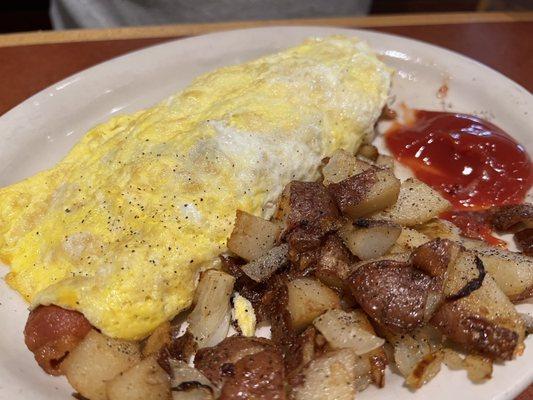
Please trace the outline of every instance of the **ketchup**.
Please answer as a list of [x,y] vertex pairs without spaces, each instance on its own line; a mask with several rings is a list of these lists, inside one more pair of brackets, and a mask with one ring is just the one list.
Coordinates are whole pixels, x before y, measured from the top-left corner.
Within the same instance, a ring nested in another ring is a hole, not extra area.
[[471,115],[455,113],[414,110],[415,118],[413,122],[405,125],[395,124],[386,134],[386,142],[390,150],[397,160],[411,169],[417,178],[434,188],[453,204],[453,210],[440,216],[458,225],[466,236],[482,239],[494,244],[504,243],[491,235],[492,230],[482,212],[494,206],[522,203],[533,182],[533,168],[527,151],[500,128],[493,124]]

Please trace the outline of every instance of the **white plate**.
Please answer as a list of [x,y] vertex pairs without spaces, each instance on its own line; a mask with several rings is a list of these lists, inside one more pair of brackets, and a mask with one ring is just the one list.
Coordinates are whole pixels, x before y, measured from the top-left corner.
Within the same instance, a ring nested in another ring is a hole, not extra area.
[[[528,91],[486,66],[452,52],[420,42],[375,32],[315,27],[274,27],[218,33],[165,43],[116,58],[72,76],[46,89],[27,100],[0,118],[0,187],[12,183],[55,164],[89,128],[115,114],[131,112],[151,105],[187,85],[193,77],[218,67],[241,62],[294,45],[308,37],[335,34],[355,35],[367,40],[386,62],[397,70],[393,88],[396,104],[402,101],[413,107],[429,109],[446,109],[478,114],[496,123],[516,138],[532,153],[533,99]],[[0,399],[67,400],[72,390],[64,378],[49,377],[42,372],[24,345],[22,332],[27,315],[26,304],[1,280],[0,288]],[[371,388],[360,395],[358,399],[448,399],[452,398],[485,399],[512,399],[533,380],[533,341],[530,336],[525,354],[504,367],[496,365],[493,379],[482,385],[473,385],[466,378],[464,372],[443,370],[431,383],[413,394],[404,388],[400,377],[389,373],[386,388],[379,390]],[[444,101],[435,95],[443,82],[448,84],[449,92]],[[532,304],[520,307],[533,312]],[[0,266],[2,275],[8,270]]]

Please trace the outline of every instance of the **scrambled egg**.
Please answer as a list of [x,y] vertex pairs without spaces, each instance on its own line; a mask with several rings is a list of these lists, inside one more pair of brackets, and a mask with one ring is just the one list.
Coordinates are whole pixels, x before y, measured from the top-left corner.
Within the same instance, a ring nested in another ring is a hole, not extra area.
[[237,293],[233,296],[233,306],[232,317],[236,322],[240,330],[243,335],[249,337],[254,336],[256,328],[256,317],[254,309],[252,304],[249,300]]
[[267,218],[273,213],[278,196],[289,180],[315,180],[320,160],[338,148],[354,151],[366,135],[370,134],[388,96],[391,71],[360,41],[343,37],[310,40],[297,47],[244,64],[223,68],[199,77],[189,87],[150,109],[115,118],[90,130],[62,161],[52,169],[0,190],[0,259],[12,268],[5,280],[32,305],[53,304],[82,312],[91,323],[109,336],[130,339],[140,339],[190,305],[199,270],[208,266],[224,248],[234,222],[236,208]]

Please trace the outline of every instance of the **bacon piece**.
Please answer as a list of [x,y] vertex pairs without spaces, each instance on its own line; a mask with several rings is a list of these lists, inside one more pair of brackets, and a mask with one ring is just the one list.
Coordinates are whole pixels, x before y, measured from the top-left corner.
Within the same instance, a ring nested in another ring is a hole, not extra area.
[[47,306],[39,306],[30,313],[24,331],[25,339],[25,343],[29,350],[33,352],[36,360],[43,370],[52,375],[61,375],[62,373],[60,366],[61,362],[71,350],[75,348],[91,329],[92,327],[88,320],[79,312],[69,310],[53,305]]

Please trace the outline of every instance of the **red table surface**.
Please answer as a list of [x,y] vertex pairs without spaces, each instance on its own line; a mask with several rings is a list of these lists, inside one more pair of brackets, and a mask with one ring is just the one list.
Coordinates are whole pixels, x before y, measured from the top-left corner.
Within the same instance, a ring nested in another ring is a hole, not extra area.
[[[4,113],[33,94],[74,73],[110,58],[147,46],[169,40],[169,38],[152,38],[148,39],[136,39],[30,45],[7,47],[0,47],[0,85],[2,92],[0,99],[0,115]],[[508,22],[506,23],[483,23],[440,25],[396,26],[375,28],[377,31],[395,34],[428,42],[453,50],[479,61],[497,70],[531,91],[533,87],[533,38],[533,22]]]
[[[30,96],[52,84],[88,67],[122,54],[151,45],[174,39],[167,38],[134,39],[60,43],[0,47],[0,85],[2,89],[0,99],[0,116]],[[373,30],[416,39],[444,47],[472,58],[483,63],[507,76],[531,92],[533,88],[533,22],[503,22],[438,25],[396,26],[379,27]],[[531,385],[515,400],[533,400],[533,385]]]

